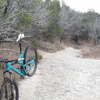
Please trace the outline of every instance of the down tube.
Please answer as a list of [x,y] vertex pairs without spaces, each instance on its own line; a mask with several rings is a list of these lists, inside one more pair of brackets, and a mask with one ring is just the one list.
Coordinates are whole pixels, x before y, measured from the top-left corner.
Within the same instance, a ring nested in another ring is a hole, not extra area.
[[8,63],[5,65],[10,66],[6,68],[7,71],[12,70],[19,74],[19,75],[24,76],[24,73],[23,73],[19,70],[11,65],[11,63]]

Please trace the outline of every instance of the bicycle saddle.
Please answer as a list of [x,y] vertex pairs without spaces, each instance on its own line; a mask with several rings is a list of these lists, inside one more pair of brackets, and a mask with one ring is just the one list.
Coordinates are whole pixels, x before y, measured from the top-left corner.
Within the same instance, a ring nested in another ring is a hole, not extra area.
[[24,34],[19,34],[17,39],[16,42],[22,41],[20,40],[23,39],[25,37]]

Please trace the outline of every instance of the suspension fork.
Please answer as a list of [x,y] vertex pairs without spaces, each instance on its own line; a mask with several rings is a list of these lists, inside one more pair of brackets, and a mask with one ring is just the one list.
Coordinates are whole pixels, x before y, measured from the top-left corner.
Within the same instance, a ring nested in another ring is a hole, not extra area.
[[[12,72],[6,71],[3,72],[4,84],[7,80],[7,79],[9,73],[9,77],[12,81],[13,78],[12,77]],[[9,99],[9,95],[7,94],[9,94],[7,89],[8,87],[6,84],[4,90],[5,88],[5,98],[8,100]],[[13,98],[13,96],[12,92],[13,94],[12,90],[12,86],[10,84],[11,87],[10,86],[11,90],[11,94]],[[11,84],[13,83],[9,83]],[[7,73],[8,73],[8,74],[7,75]]]
[[[12,72],[8,71],[4,71],[3,73],[4,81],[7,77],[10,78],[11,80],[15,79],[12,74]],[[9,77],[8,75],[9,73]],[[7,73],[8,73],[8,74],[7,75]]]

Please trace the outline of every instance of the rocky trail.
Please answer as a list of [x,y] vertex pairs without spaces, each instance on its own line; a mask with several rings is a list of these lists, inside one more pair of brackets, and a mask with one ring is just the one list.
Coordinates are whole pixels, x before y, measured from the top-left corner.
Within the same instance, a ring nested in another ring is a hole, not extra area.
[[20,99],[21,100],[100,100],[100,60],[88,59],[83,59],[81,56],[81,52],[72,48],[67,48],[63,50],[55,53],[43,53],[43,59],[38,66],[38,69],[36,73],[33,77],[29,78],[27,78],[19,83]]

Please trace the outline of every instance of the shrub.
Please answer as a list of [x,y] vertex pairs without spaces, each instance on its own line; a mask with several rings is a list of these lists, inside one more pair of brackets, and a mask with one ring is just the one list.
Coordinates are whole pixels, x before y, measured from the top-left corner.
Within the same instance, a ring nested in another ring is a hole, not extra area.
[[0,63],[0,71],[3,67],[3,64]]
[[34,48],[38,48],[39,47],[39,43],[37,39],[33,39],[32,41],[32,45]]
[[43,57],[42,55],[38,55],[38,59],[40,60],[44,58]]
[[19,19],[18,26],[21,27],[27,27],[31,25],[32,20],[32,16],[30,16],[30,15],[25,13],[21,13],[20,15],[19,13]]
[[63,28],[60,26],[58,22],[59,22],[60,18],[59,14],[61,9],[60,10],[60,5],[59,0],[55,0],[53,1],[49,1],[48,9],[49,15],[49,20],[48,18],[49,24],[48,22],[48,27],[47,31],[45,35],[46,35],[48,39],[54,38],[58,36],[59,36],[60,33],[63,32]]

